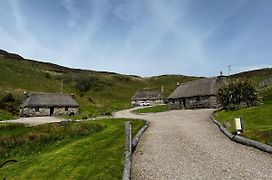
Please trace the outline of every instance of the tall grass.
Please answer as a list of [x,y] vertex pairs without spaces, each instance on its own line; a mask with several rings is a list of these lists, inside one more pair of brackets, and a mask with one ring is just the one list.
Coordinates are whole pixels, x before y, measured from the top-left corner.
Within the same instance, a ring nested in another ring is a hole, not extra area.
[[[66,140],[89,135],[96,132],[103,130],[104,127],[98,124],[90,124],[86,122],[79,123],[67,123],[62,125],[58,123],[49,124],[32,127],[27,127],[22,124],[0,124],[0,160],[4,161],[16,154],[20,153],[26,155],[29,153],[33,153],[41,151],[44,147],[54,142],[59,142],[57,143],[65,142]],[[31,151],[28,150],[31,149]]]
[[[0,133],[0,137],[5,137],[5,149],[7,149],[9,154],[7,158],[0,156],[0,162],[4,162],[11,159],[19,161],[15,163],[6,164],[0,171],[0,179],[26,179],[122,179],[124,155],[124,126],[126,119],[108,119],[110,120],[89,121],[64,124],[63,126],[57,123],[45,125],[41,125],[36,127],[25,127],[21,125],[1,125]],[[144,124],[144,121],[135,120],[131,120],[133,127],[133,137]]]

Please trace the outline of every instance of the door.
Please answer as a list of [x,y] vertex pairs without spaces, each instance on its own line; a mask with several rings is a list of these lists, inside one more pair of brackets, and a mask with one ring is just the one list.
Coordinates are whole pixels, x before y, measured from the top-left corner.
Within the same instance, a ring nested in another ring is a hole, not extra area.
[[186,98],[184,98],[182,99],[184,108],[186,108]]
[[54,107],[50,107],[50,115],[51,117],[54,113]]

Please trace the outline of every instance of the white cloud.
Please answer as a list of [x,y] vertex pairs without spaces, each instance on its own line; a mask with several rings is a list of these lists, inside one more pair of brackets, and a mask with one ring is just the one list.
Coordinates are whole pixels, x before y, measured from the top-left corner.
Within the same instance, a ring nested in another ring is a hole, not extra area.
[[75,5],[75,1],[73,0],[62,0],[62,4],[66,10],[67,10],[69,14],[69,18],[67,22],[68,27],[73,28],[77,25],[77,22],[80,17],[80,14],[78,10],[74,7]]
[[59,51],[57,58],[63,61],[65,65],[77,67],[88,68],[94,68],[93,64],[97,64],[97,57],[101,56],[98,54],[100,49],[97,50],[96,43],[93,38],[100,30],[104,22],[109,7],[108,3],[110,2],[107,0],[101,0],[99,1],[89,1],[89,12],[87,17],[85,17],[85,23],[80,24],[80,28],[79,28],[67,39],[63,43],[63,47]]
[[44,47],[38,39],[31,31],[25,18],[21,11],[20,3],[21,1],[16,0],[12,0],[8,2],[10,2],[11,14],[14,20],[15,24],[16,33],[11,35],[11,34],[6,31],[2,28],[0,28],[0,32],[3,36],[4,34],[5,39],[3,47],[8,47],[9,50],[13,52],[18,53],[26,58],[33,58],[42,60],[46,58],[47,57],[52,57],[55,52],[51,50],[48,48]]
[[123,3],[118,5],[113,9],[113,13],[120,19],[125,21],[130,24],[131,24],[135,23],[138,19],[141,13],[139,7],[140,9],[140,3],[142,3],[138,0],[128,0]]

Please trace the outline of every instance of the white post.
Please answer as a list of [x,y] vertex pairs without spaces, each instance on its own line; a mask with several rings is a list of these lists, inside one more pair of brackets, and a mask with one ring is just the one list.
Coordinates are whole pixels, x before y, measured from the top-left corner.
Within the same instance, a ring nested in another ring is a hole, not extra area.
[[235,128],[236,130],[238,135],[241,134],[242,130],[243,131],[242,123],[242,119],[240,116],[239,118],[235,118]]

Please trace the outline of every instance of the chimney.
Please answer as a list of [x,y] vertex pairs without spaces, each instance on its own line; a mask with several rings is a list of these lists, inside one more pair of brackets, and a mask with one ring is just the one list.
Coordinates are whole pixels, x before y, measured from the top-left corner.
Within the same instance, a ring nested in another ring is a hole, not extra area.
[[225,75],[224,76],[222,71],[220,71],[220,75],[218,77],[217,75],[217,80],[219,83],[223,83],[227,78]]
[[29,97],[29,93],[25,91],[24,92],[24,100],[25,100]]

